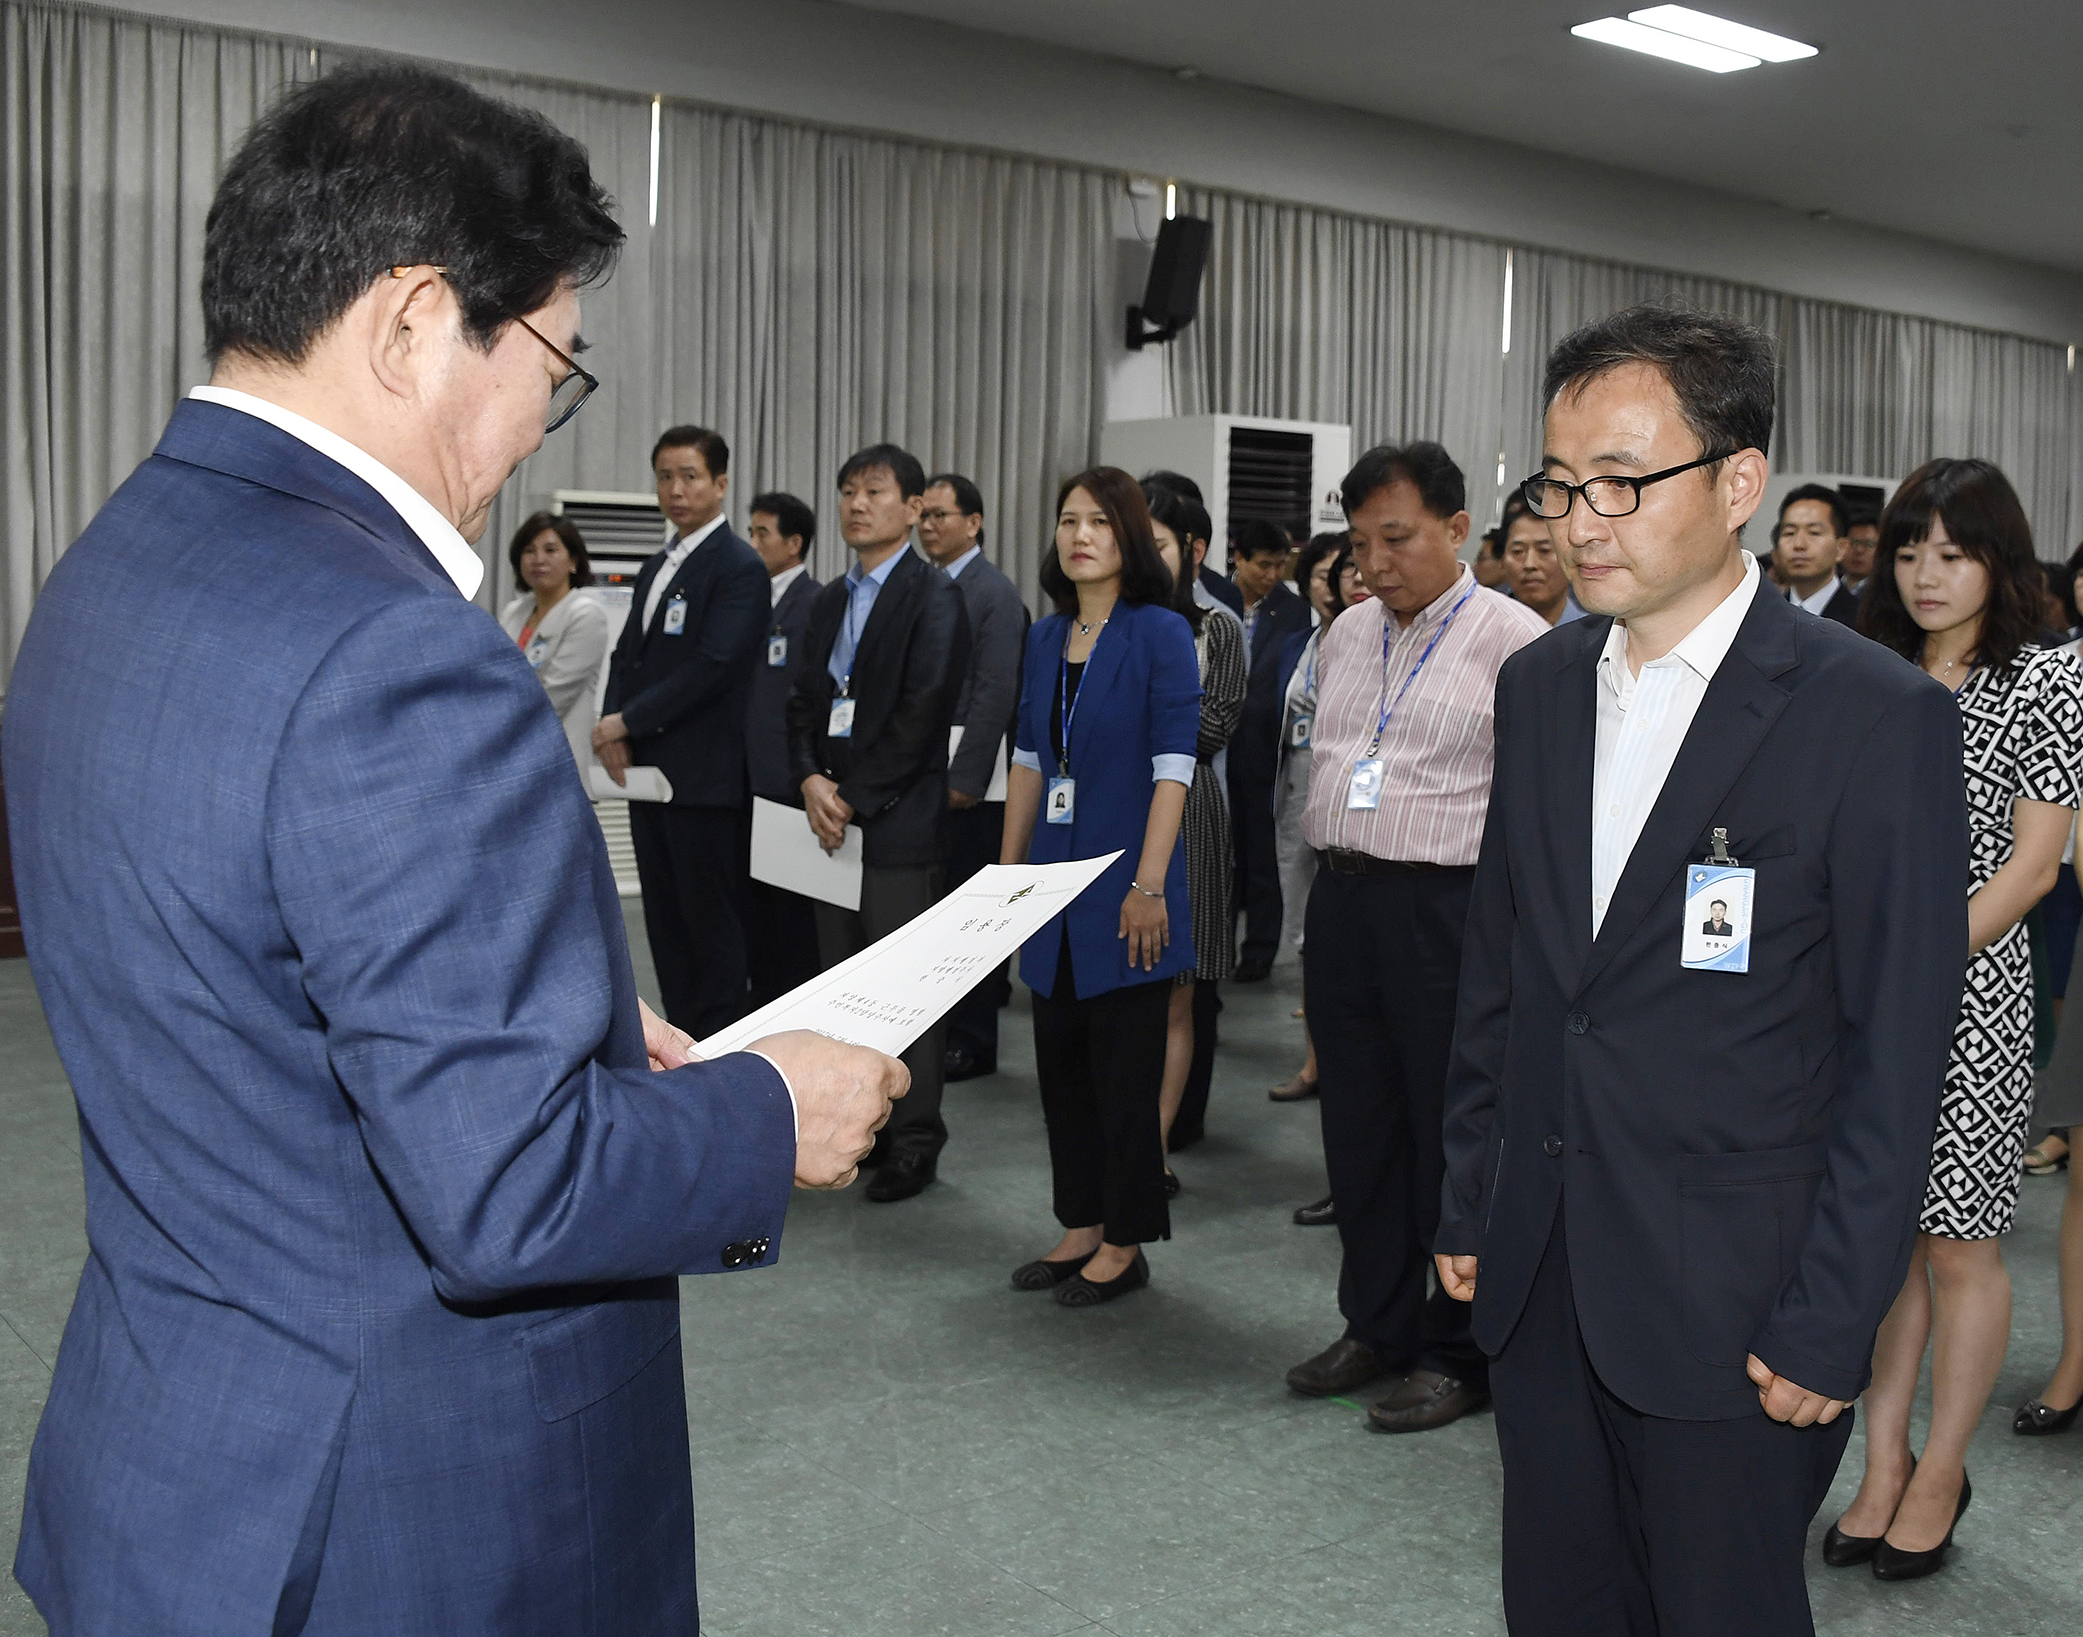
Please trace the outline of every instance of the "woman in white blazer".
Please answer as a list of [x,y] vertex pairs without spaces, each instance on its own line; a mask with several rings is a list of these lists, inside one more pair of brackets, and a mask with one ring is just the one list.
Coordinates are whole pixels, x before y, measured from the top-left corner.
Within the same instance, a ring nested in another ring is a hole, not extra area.
[[543,684],[562,723],[583,781],[593,764],[591,739],[597,716],[599,678],[611,639],[609,610],[589,588],[593,575],[582,534],[569,520],[544,512],[529,517],[514,534],[508,552],[516,581],[527,589],[504,606],[500,625],[518,643]]

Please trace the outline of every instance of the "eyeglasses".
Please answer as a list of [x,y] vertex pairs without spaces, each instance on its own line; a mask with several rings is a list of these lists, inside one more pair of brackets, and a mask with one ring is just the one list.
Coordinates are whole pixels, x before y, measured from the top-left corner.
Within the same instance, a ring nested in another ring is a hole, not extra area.
[[[566,373],[554,385],[545,416],[544,436],[557,430],[571,419],[600,386],[599,380],[553,343],[523,317],[513,314],[513,320],[544,345],[566,368]],[[389,268],[392,278],[403,278],[414,269],[409,264]],[[447,279],[448,267],[443,264],[424,264]]]
[[1731,458],[1735,450],[1705,456],[1684,464],[1639,477],[1617,476],[1597,476],[1576,485],[1538,473],[1522,482],[1521,492],[1530,511],[1536,516],[1551,520],[1568,517],[1577,496],[1582,495],[1591,511],[1599,516],[1616,517],[1628,515],[1639,509],[1641,490],[1657,482]]

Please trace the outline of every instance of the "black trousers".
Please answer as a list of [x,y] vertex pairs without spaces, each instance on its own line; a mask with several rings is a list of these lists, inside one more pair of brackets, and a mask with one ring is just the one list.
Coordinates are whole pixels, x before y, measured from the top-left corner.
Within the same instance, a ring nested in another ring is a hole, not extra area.
[[1243,933],[1239,949],[1239,961],[1271,964],[1279,949],[1283,905],[1275,837],[1274,788],[1270,779],[1262,784],[1232,776],[1230,782],[1230,813],[1234,867],[1233,912],[1243,916]]
[[1171,981],[1136,983],[1084,1000],[1074,998],[1067,938],[1054,982],[1054,997],[1032,996],[1036,1067],[1050,1148],[1055,1216],[1066,1229],[1101,1225],[1106,1243],[1125,1246],[1169,1238],[1160,1101]]
[[[943,869],[938,865],[915,867],[865,867],[858,912],[820,901],[814,905],[819,951],[823,969],[840,963],[932,907],[942,896]],[[945,1020],[936,1023],[901,1055],[911,1074],[910,1091],[893,1105],[891,1117],[876,1146],[883,1159],[901,1154],[935,1158],[948,1140],[941,1112],[944,1078]]]
[[1645,1415],[1616,1398],[1597,1377],[1579,1331],[1565,1244],[1564,1212],[1560,1210],[1524,1313],[1490,1373],[1504,1471],[1503,1592],[1509,1630],[1521,1637],[1813,1637],[1803,1560],[1807,1531],[1830,1486],[1852,1431],[1849,1409],[1830,1425],[1794,1428],[1757,1413],[1729,1421],[1676,1421]]
[[746,932],[749,899],[744,863],[748,846],[748,809],[693,807],[634,801],[629,804],[630,831],[642,891],[645,925],[666,1019],[699,1039],[743,1017],[748,1002]]
[[[946,1019],[947,1047],[964,1049],[983,1066],[995,1065],[998,1051],[998,1010],[1010,1000],[1009,962],[983,978],[951,1011]],[[948,816],[950,855],[948,890],[953,891],[986,866],[998,863],[1002,843],[1004,803],[984,802],[970,808],[951,810]]]
[[1423,1366],[1481,1386],[1488,1363],[1470,1336],[1468,1306],[1429,1286],[1443,1175],[1443,1102],[1473,868],[1415,868],[1384,875],[1344,876],[1323,867],[1316,875],[1305,915],[1304,1004],[1317,1053],[1324,1151],[1343,1252],[1338,1295],[1348,1337],[1372,1347],[1397,1369]]
[[750,987],[749,1008],[758,1009],[815,977],[820,970],[814,900],[766,882],[749,879],[750,909],[746,925],[746,947]]
[[1217,980],[1195,978],[1192,1002],[1193,1048],[1188,1073],[1172,1132],[1173,1148],[1183,1147],[1204,1135],[1204,1125],[1211,1087],[1214,1058],[1218,1043],[1217,1024],[1221,1006]]

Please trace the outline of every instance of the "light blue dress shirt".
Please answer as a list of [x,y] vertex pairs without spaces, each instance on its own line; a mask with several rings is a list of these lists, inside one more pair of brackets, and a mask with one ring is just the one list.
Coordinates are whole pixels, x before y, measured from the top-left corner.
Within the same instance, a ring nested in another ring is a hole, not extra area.
[[889,555],[876,569],[864,573],[858,559],[844,577],[848,590],[848,610],[835,636],[827,667],[829,675],[843,690],[848,682],[855,659],[860,635],[865,629],[880,591],[896,565],[910,548],[908,546]]

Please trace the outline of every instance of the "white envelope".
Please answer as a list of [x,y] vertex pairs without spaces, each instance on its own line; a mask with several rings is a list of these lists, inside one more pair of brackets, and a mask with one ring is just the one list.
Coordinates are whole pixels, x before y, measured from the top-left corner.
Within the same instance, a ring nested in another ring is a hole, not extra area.
[[753,879],[851,910],[859,910],[862,875],[862,831],[858,825],[847,825],[843,844],[836,853],[827,854],[811,828],[803,810],[755,796],[753,800],[750,870]]
[[596,800],[625,800],[659,802],[670,802],[673,798],[673,789],[667,777],[655,767],[634,766],[625,770],[626,785],[618,785],[603,767],[596,763],[589,772],[589,794]]

